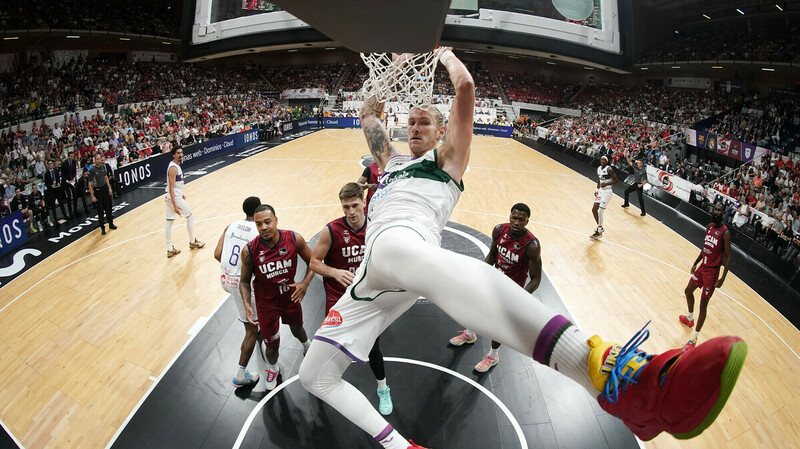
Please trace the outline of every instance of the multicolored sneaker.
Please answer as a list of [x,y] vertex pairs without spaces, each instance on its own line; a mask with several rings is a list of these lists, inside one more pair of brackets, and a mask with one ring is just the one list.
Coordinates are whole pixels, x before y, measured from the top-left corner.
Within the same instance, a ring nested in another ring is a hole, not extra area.
[[379,404],[378,411],[383,415],[388,415],[392,413],[393,409],[393,405],[390,392],[390,388],[388,386],[384,389],[378,389],[377,392],[379,399]]
[[194,242],[189,243],[189,248],[192,250],[196,249],[200,249],[204,247],[205,245],[205,243],[200,241],[195,238]]
[[167,250],[167,257],[170,258],[174,257],[175,256],[181,252],[180,250],[174,247],[173,248],[172,250]]
[[233,378],[232,381],[233,386],[237,388],[244,387],[248,387],[253,386],[259,382],[260,376],[256,373],[251,373],[250,371],[246,370],[242,378],[236,377]]
[[602,237],[604,232],[604,229],[600,227],[599,226],[591,236],[590,234],[590,238],[593,239],[598,239]]
[[267,374],[266,377],[266,391],[270,391],[277,387],[277,379],[281,369],[277,366],[275,371],[268,370],[270,369],[265,370]]
[[411,444],[407,449],[429,449],[414,443],[412,440],[409,440],[410,445]]
[[693,319],[690,320],[687,315],[680,315],[679,317],[679,321],[683,324],[692,329],[695,323]]
[[499,356],[494,357],[488,354],[473,368],[480,373],[484,373],[490,370],[491,368],[499,363]]
[[450,339],[449,342],[451,345],[459,347],[466,343],[467,344],[471,344],[477,342],[477,335],[467,329],[465,329],[460,331],[458,335]]
[[695,347],[697,342],[697,338],[691,338],[685,345],[686,348],[692,347],[691,348]]
[[588,359],[589,373],[593,383],[601,392],[597,398],[600,405],[606,412],[621,419],[636,436],[645,441],[652,439],[664,430],[679,439],[690,439],[700,434],[714,422],[732,392],[744,363],[748,350],[747,344],[738,337],[720,337],[712,339],[696,347],[688,346],[651,355],[637,349],[650,335],[644,326],[624,347],[611,343],[604,343],[597,335],[587,341],[591,349]]

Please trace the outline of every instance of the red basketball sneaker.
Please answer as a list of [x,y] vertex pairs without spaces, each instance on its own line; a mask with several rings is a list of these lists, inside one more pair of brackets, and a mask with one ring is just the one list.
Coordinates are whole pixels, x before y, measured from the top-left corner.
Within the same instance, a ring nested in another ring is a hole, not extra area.
[[428,449],[416,444],[411,440],[409,440],[409,443],[412,445],[407,447],[409,448],[407,449]]
[[748,351],[747,344],[738,337],[717,337],[697,346],[686,346],[659,354],[649,355],[637,347],[650,336],[645,326],[624,347],[611,343],[605,343],[596,336],[587,341],[592,349],[589,356],[589,370],[593,383],[601,392],[597,399],[602,408],[610,414],[621,419],[636,436],[646,441],[665,431],[680,439],[688,439],[697,436],[710,426],[719,414],[734,388]]
[[694,324],[694,319],[690,320],[687,315],[680,315],[679,317],[679,321],[683,324],[690,328],[693,328]]

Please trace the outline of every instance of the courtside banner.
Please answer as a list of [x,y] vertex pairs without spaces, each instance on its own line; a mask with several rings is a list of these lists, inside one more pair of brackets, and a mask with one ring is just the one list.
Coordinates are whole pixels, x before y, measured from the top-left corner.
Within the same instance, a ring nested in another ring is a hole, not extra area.
[[292,134],[300,132],[310,128],[319,128],[319,120],[315,117],[310,117],[282,123],[280,127],[283,134]]
[[323,128],[360,128],[361,124],[360,119],[356,117],[324,117],[323,120]]
[[0,220],[0,256],[4,255],[11,250],[26,242],[28,237],[21,210],[14,213]]
[[661,170],[648,164],[646,168],[648,181],[652,185],[658,187],[679,198],[688,203],[693,185],[686,180]]
[[685,128],[684,131],[686,136],[687,142],[687,144],[697,147],[697,134],[696,130],[689,128]]
[[[182,164],[185,167],[236,149],[258,142],[258,129],[253,129],[225,136],[183,148],[184,156]],[[115,173],[119,188],[123,191],[127,191],[166,175],[166,170],[172,158],[171,153],[162,153],[119,168]]]
[[746,163],[751,161],[755,157],[756,151],[756,146],[751,144],[743,143],[742,145],[741,160]]
[[492,125],[486,124],[482,124],[474,123],[473,126],[473,134],[486,135],[501,137],[511,137],[513,133],[513,127],[509,126]]

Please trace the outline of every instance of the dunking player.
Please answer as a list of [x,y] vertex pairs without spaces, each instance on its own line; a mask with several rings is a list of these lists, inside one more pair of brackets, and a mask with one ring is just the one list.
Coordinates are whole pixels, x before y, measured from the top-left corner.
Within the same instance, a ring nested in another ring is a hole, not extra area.
[[375,162],[366,167],[357,183],[358,186],[366,191],[366,208],[368,208],[371,199],[378,187],[378,180],[380,176],[380,170]]
[[[702,250],[691,268],[691,278],[684,291],[689,311],[688,315],[679,315],[679,321],[690,328],[694,327],[694,292],[698,287],[702,288],[699,314],[695,331],[692,337],[686,345],[695,346],[706,317],[707,307],[715,288],[722,287],[729,269],[731,252],[730,245],[731,236],[727,227],[723,222],[724,206],[719,202],[714,208],[712,216],[712,221],[707,227]],[[719,274],[720,265],[725,266],[720,278]]]
[[601,238],[604,232],[603,223],[603,216],[612,195],[613,191],[611,186],[619,182],[617,175],[609,164],[608,157],[604,155],[600,159],[600,165],[597,170],[598,178],[597,188],[595,192],[595,199],[592,211],[594,218],[597,223],[596,231],[589,238],[596,239]]
[[243,300],[245,315],[251,325],[259,324],[266,348],[265,352],[268,364],[266,379],[267,391],[276,388],[279,371],[278,363],[280,339],[280,321],[289,326],[292,333],[302,344],[304,354],[308,349],[310,343],[303,327],[303,315],[300,303],[303,299],[314,272],[308,268],[302,282],[294,283],[298,255],[309,265],[312,252],[301,235],[292,231],[277,229],[278,219],[273,208],[264,204],[255,208],[254,219],[259,235],[242,248],[240,255],[242,263],[239,290],[241,298],[249,298],[251,294],[251,277],[255,276],[253,283],[258,320],[253,319],[254,313],[250,304]]
[[[541,279],[541,248],[538,239],[526,228],[530,215],[530,209],[526,204],[518,203],[511,208],[509,223],[496,225],[492,233],[492,242],[490,250],[486,257],[485,262],[501,271],[529,293],[533,293],[539,286]],[[493,340],[491,344],[491,350],[474,368],[477,372],[485,373],[499,362],[499,352],[500,343]],[[461,346],[466,343],[474,343],[477,339],[477,335],[469,329],[463,329],[460,334],[450,339],[450,345]],[[531,278],[526,285],[525,281],[527,277]]]
[[[356,183],[351,182],[341,188],[339,196],[344,216],[328,223],[320,233],[319,239],[313,250],[313,255],[310,266],[312,270],[322,275],[326,296],[326,305],[325,312],[327,316],[331,308],[342,296],[347,288],[352,282],[356,269],[360,264],[364,256],[366,225],[365,205],[362,188]],[[384,361],[377,338],[368,356],[371,369],[378,383],[379,410],[382,415],[391,414],[393,407],[389,388],[386,381]]]
[[172,245],[171,236],[172,229],[176,216],[179,215],[187,219],[187,229],[189,236],[189,249],[199,249],[204,247],[205,243],[197,240],[194,235],[194,217],[183,193],[184,182],[182,170],[180,166],[183,156],[183,149],[174,146],[171,151],[173,159],[169,164],[167,174],[168,181],[165,200],[166,206],[166,226],[165,231],[167,247],[167,257],[171,258],[181,252]]
[[[239,321],[243,323],[245,330],[245,336],[241,344],[239,361],[236,374],[232,380],[232,384],[236,387],[256,385],[260,376],[247,370],[247,365],[253,352],[257,338],[258,328],[248,318],[243,301],[239,292],[239,286],[241,267],[241,250],[251,241],[259,236],[253,217],[256,209],[262,203],[258,197],[249,197],[243,201],[242,208],[246,219],[234,222],[228,226],[220,237],[214,252],[214,258],[221,263],[221,275],[220,279],[222,287],[226,292],[230,293],[237,308]],[[252,294],[247,301],[252,309],[255,310],[255,299]],[[252,316],[252,320],[257,322],[257,316]]]
[[[379,120],[384,106],[373,97],[366,99],[361,110],[362,128],[373,156],[383,171],[378,190],[372,200],[368,216],[365,259],[356,271],[354,282],[331,310],[328,318],[337,317],[320,327],[299,371],[302,386],[348,418],[386,448],[415,448],[388,423],[360,392],[341,378],[353,359],[363,364],[376,338],[423,295],[461,324],[563,373],[597,396],[601,407],[624,422],[640,438],[648,441],[664,430],[684,439],[696,436],[712,423],[730,394],[746,357],[747,345],[737,337],[719,337],[692,348],[684,347],[651,356],[637,348],[650,334],[644,327],[624,348],[586,333],[539,302],[530,300],[530,294],[506,276],[481,261],[440,248],[441,233],[459,197],[470,153],[475,89],[472,76],[449,49],[440,56],[456,92],[446,131],[441,113],[433,107],[411,109],[407,129],[411,155],[402,155],[394,148]],[[437,143],[442,137],[446,140],[437,150]]]

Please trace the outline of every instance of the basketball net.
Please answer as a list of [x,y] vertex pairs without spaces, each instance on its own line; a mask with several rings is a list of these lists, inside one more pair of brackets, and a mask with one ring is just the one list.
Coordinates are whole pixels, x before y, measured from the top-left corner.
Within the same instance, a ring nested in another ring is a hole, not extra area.
[[358,95],[361,100],[374,96],[380,103],[395,97],[400,101],[412,107],[426,107],[430,105],[433,93],[434,73],[440,56],[444,51],[444,47],[438,47],[430,52],[413,54],[407,53],[393,59],[391,53],[380,53],[360,54],[362,59],[369,70],[369,75]]

